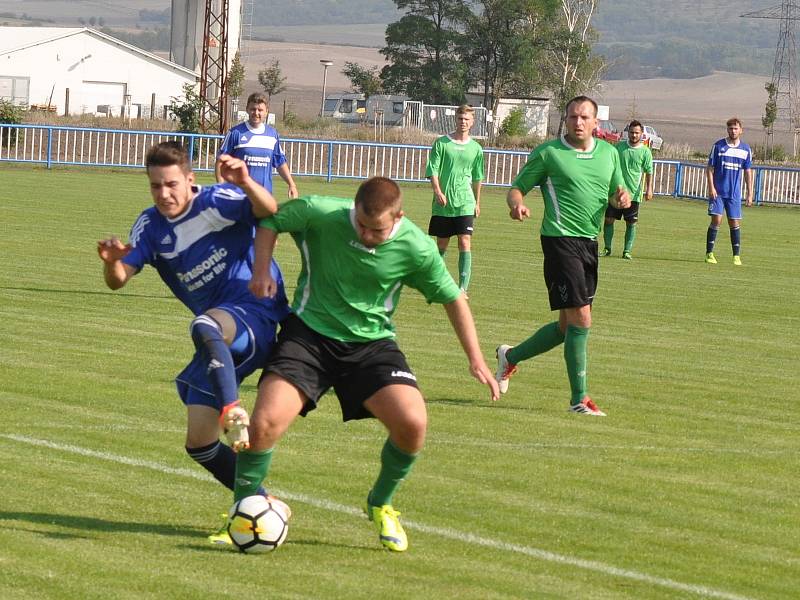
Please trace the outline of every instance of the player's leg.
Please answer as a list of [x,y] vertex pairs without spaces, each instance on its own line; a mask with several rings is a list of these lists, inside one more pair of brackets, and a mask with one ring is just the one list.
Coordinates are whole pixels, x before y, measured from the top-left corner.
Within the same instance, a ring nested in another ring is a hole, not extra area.
[[436,239],[437,247],[439,254],[444,258],[449,244],[450,238],[448,237],[437,237]]
[[407,537],[398,518],[400,513],[393,508],[393,498],[401,482],[408,476],[424,445],[427,426],[427,413],[422,395],[416,387],[401,384],[386,386],[379,390],[364,402],[364,406],[386,426],[389,435],[382,449],[381,456],[381,470],[367,498],[367,510],[369,518],[374,521],[379,529],[379,537],[384,546],[394,551],[405,551],[408,546]]
[[459,272],[459,288],[465,292],[467,292],[471,277],[471,268],[472,264],[471,255],[471,233],[459,233],[457,236],[458,240],[459,254],[458,266]]
[[632,250],[637,231],[638,223],[638,215],[640,203],[636,202],[632,202],[630,207],[624,210],[624,215],[626,226],[623,254],[623,259],[632,260]]
[[612,248],[615,221],[619,218],[618,214],[621,215],[621,211],[620,211],[609,204],[606,209],[603,229],[604,249],[600,252],[600,256],[611,256]]
[[706,248],[706,255],[705,262],[711,264],[716,264],[716,259],[714,255],[714,248],[718,232],[722,219],[723,205],[723,201],[721,197],[717,196],[715,200],[709,200],[708,207],[708,214],[710,217],[710,224],[707,231]]
[[730,233],[730,238],[734,263],[737,266],[741,265],[740,251],[741,249],[741,242],[740,223],[742,215],[741,200],[735,200],[731,199],[726,201],[725,207],[727,216]]

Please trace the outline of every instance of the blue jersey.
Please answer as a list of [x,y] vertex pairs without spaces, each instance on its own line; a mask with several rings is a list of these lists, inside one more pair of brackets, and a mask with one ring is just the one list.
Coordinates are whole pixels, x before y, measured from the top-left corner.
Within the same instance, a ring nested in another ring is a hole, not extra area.
[[281,272],[275,260],[271,265],[272,278],[278,283],[278,292],[274,298],[256,299],[247,287],[252,274],[254,233],[257,220],[253,213],[250,201],[238,187],[225,183],[196,189],[197,193],[185,212],[177,218],[167,219],[154,206],[143,211],[134,224],[129,237],[132,249],[122,262],[140,271],[147,264],[153,266],[174,295],[196,316],[224,303],[262,302],[276,322],[289,314]]
[[749,145],[740,140],[737,146],[730,146],[726,139],[720,139],[714,145],[708,158],[708,166],[714,169],[713,179],[716,192],[720,197],[740,201],[742,197],[742,176],[743,170],[752,168],[752,153]]
[[263,124],[256,128],[252,128],[248,122],[243,122],[230,129],[222,143],[219,154],[225,153],[244,160],[252,178],[272,193],[272,170],[286,163],[286,158],[281,148],[278,134],[274,127]]

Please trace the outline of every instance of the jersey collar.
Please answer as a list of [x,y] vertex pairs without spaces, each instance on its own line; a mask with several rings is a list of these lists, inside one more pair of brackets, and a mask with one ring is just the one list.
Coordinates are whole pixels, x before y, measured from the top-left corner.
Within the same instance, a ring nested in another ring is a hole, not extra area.
[[[378,246],[385,244],[394,238],[398,232],[401,226],[402,222],[405,217],[403,216],[395,223],[387,239]],[[349,219],[354,232],[357,237],[357,227],[355,211],[355,206],[356,205],[352,204],[349,210]]]
[[247,128],[251,133],[256,134],[263,134],[266,130],[266,124],[262,123],[257,127],[256,128],[252,127],[249,123],[249,121],[245,121],[245,124]]
[[568,148],[580,153],[591,153],[596,149],[597,140],[592,136],[592,144],[590,148],[586,150],[582,150],[577,148],[573,146],[568,142],[565,134],[562,134],[561,138],[561,142]]

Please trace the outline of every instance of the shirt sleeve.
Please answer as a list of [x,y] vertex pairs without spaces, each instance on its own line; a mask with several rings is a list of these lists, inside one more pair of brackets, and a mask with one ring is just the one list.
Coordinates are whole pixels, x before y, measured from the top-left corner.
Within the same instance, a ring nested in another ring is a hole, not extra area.
[[275,145],[273,149],[271,161],[272,168],[278,168],[287,162],[287,160],[281,146],[279,137],[276,131],[275,136]]
[[483,149],[478,143],[477,155],[473,165],[472,176],[472,181],[476,182],[484,180],[484,156]]
[[715,164],[716,148],[716,144],[712,147],[708,160],[708,166],[713,168],[717,166]]
[[310,197],[302,197],[282,203],[277,213],[259,221],[259,226],[271,229],[277,233],[288,232],[298,232],[305,231],[309,225],[314,212]]
[[750,147],[748,145],[747,152],[747,156],[743,165],[744,170],[745,169],[751,169],[752,167],[752,152]]
[[224,154],[232,154],[235,143],[233,139],[234,135],[234,130],[232,129],[227,132],[219,148],[217,156]]
[[[609,183],[609,196],[614,195],[619,187],[627,188],[622,172],[619,154],[613,147],[611,155],[612,156],[613,168],[612,176]],[[628,193],[634,193],[630,189]]]
[[441,165],[442,144],[438,138],[434,143],[429,154],[428,162],[427,163],[425,177],[429,178],[433,176],[439,176]]
[[653,158],[652,153],[648,148],[644,158],[643,165],[643,172],[649,174],[653,174]]
[[425,249],[420,253],[421,258],[417,269],[404,278],[404,284],[417,290],[423,295],[428,303],[446,304],[455,301],[461,294],[460,290],[447,269],[443,259],[438,252],[432,238],[428,238],[425,242]]
[[524,166],[512,183],[511,187],[518,189],[525,195],[542,182],[545,172],[545,166],[544,153],[538,148],[531,152]]
[[146,212],[141,214],[132,227],[129,236],[129,242],[132,247],[131,251],[122,259],[123,264],[127,264],[139,271],[147,264],[153,265],[154,255],[148,234],[150,230],[150,217]]
[[252,205],[245,193],[238,187],[228,183],[224,183],[211,186],[210,204],[214,206],[219,212],[222,217],[237,222],[245,222],[254,225],[256,220],[252,210]]

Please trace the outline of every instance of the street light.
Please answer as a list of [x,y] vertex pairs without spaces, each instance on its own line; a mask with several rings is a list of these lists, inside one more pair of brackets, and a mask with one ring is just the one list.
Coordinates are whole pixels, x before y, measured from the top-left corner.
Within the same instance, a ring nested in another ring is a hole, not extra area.
[[327,72],[328,68],[334,64],[332,60],[325,59],[321,59],[320,62],[324,67],[323,83],[322,90],[322,97],[320,113],[320,117],[322,117],[324,113],[324,108],[326,93],[327,76]]

